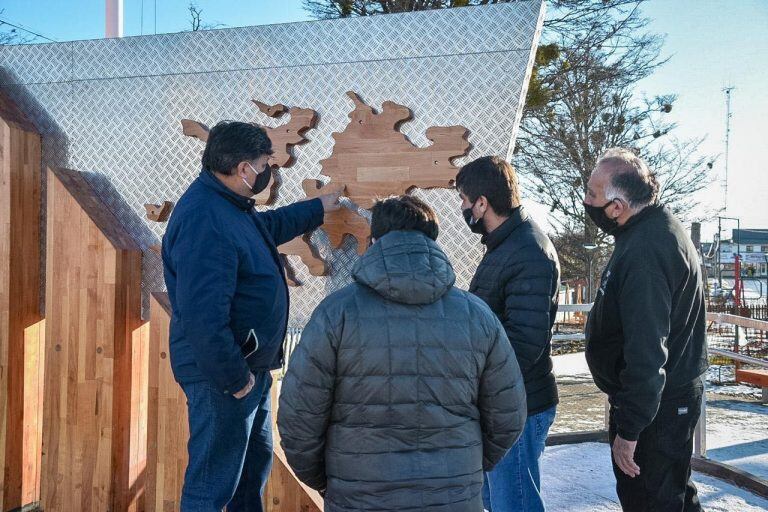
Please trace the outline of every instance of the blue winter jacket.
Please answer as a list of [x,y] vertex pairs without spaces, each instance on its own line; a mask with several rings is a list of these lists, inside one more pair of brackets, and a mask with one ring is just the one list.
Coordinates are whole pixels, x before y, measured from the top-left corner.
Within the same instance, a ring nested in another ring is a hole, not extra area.
[[250,371],[263,371],[278,368],[282,363],[282,346],[288,322],[289,296],[282,262],[276,247],[318,227],[323,221],[323,207],[319,198],[264,212],[254,210],[254,200],[243,197],[229,190],[210,172],[204,170],[178,201],[163,237],[162,254],[165,280],[172,308],[170,328],[170,357],[175,378],[181,384],[209,379],[225,394],[235,393],[247,385]]

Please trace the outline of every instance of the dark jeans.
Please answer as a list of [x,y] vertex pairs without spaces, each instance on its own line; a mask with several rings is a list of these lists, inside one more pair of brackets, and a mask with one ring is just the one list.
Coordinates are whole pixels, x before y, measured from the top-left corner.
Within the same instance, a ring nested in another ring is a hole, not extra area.
[[[699,417],[703,390],[701,382],[662,397],[658,412],[652,423],[640,433],[635,452],[635,461],[640,469],[640,475],[634,478],[625,475],[613,461],[613,469],[617,483],[616,489],[623,510],[627,512],[641,511],[666,512],[696,512],[702,510],[695,486],[691,480],[691,460],[693,444],[693,433]],[[611,406],[609,437],[612,445],[616,435],[615,425],[613,421],[614,410]]]
[[272,464],[272,444],[270,388],[272,381],[269,371],[255,374],[256,379],[254,387],[247,396],[239,400],[230,395],[224,395],[207,381],[182,385],[188,404],[190,436],[188,446],[189,460],[185,475],[180,508],[182,512],[220,512],[226,505],[228,512],[262,512],[262,496]]

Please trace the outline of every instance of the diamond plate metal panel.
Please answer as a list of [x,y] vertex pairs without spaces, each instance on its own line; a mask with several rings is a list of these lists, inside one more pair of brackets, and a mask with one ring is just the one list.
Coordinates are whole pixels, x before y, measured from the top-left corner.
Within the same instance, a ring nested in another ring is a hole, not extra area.
[[[344,92],[352,90],[377,109],[387,99],[411,107],[415,118],[400,128],[418,147],[430,144],[424,133],[429,126],[462,124],[470,129],[470,159],[489,154],[506,155],[516,129],[544,10],[538,0],[491,6],[375,17],[106,40],[0,48],[0,60],[6,77],[16,77],[3,85],[44,132],[44,165],[60,165],[83,171],[91,183],[144,248],[144,292],[164,289],[160,257],[146,248],[159,242],[166,225],[145,220],[143,203],[178,199],[199,172],[202,143],[181,134],[180,119],[191,118],[210,125],[224,118],[274,125],[280,123],[261,114],[250,99],[316,109],[320,115],[317,127],[307,133],[309,143],[294,148],[297,163],[282,172],[276,207],[302,199],[301,181],[322,176],[319,161],[331,155],[333,145],[332,132],[343,132],[353,105]],[[312,238],[333,268],[330,277],[312,277],[297,257],[291,257],[304,286],[292,290],[291,326],[301,327],[323,297],[349,283],[357,256],[355,240],[348,240],[341,249],[332,250],[323,231],[317,231]],[[466,287],[482,253],[478,238],[465,227],[454,190],[416,191],[437,209],[441,222],[441,241],[456,268],[458,286]],[[58,55],[57,60],[45,62],[49,55]]]
[[21,84],[32,84],[58,82],[64,82],[72,79],[73,42],[30,45],[0,46],[0,85]]
[[531,36],[537,28],[540,1],[531,1],[497,6],[492,9],[477,7],[360,18],[282,24],[254,27],[117,39],[74,42],[72,76],[77,80],[172,74],[205,73],[213,71],[286,68],[338,63],[414,58],[427,58],[437,55],[501,52],[517,49],[528,51],[531,45]]

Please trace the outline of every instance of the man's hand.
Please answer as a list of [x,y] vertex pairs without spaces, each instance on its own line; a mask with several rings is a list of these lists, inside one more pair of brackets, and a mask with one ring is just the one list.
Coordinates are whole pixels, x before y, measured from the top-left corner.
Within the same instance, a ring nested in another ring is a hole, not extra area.
[[242,389],[236,393],[233,394],[234,398],[241,399],[248,395],[253,388],[255,384],[255,377],[252,372],[249,375],[249,381],[247,385]]
[[637,441],[629,441],[622,438],[618,435],[616,435],[612,448],[613,457],[615,462],[622,472],[632,478],[640,475],[640,469],[634,460],[634,455],[637,443]]
[[338,210],[341,206],[339,202],[339,199],[345,189],[345,186],[336,191],[319,197],[323,205],[324,211],[327,212]]

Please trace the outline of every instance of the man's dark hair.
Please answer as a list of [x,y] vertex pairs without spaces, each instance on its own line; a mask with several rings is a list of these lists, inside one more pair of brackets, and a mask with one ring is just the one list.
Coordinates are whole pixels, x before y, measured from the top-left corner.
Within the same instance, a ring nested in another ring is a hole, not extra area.
[[456,186],[459,191],[468,197],[473,204],[481,196],[485,196],[496,215],[509,216],[520,204],[520,198],[515,169],[509,163],[497,156],[487,156],[476,159],[462,167],[456,177]]
[[418,231],[424,233],[433,240],[437,240],[439,232],[439,225],[437,217],[434,211],[428,204],[414,196],[403,195],[377,201],[372,208],[371,237],[378,239],[392,231]]
[[233,174],[237,165],[244,161],[253,161],[264,155],[273,155],[272,144],[266,132],[262,127],[248,123],[232,121],[220,121],[210,131],[202,159],[202,165],[204,169],[214,172],[227,175]]

